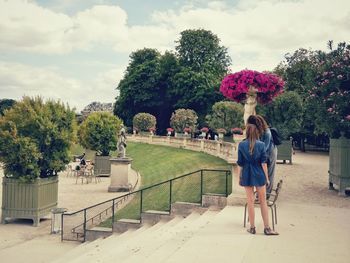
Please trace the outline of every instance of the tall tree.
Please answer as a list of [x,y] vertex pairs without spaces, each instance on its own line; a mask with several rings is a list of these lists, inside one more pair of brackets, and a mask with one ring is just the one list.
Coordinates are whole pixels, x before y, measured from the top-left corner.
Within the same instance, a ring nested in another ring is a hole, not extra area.
[[0,99],[0,116],[4,115],[5,110],[6,110],[10,108],[14,105],[16,101],[12,99]]
[[191,108],[198,113],[200,123],[204,123],[205,116],[211,109],[212,105],[216,102],[225,99],[219,92],[220,83],[225,74],[227,74],[231,60],[227,52],[227,48],[220,45],[220,39],[210,31],[202,29],[196,30],[186,30],[182,32],[176,48],[177,56],[178,56],[181,69],[174,77],[174,82],[175,86],[173,91],[172,91],[177,100],[175,107]]

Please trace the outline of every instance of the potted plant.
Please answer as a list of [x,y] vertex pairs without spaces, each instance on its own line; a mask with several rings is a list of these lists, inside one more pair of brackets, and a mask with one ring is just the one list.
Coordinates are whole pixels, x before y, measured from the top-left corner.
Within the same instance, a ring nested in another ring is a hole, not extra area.
[[185,134],[186,135],[190,134],[192,130],[190,127],[185,127],[183,130]]
[[349,160],[350,152],[350,110],[349,106],[350,96],[350,46],[345,43],[340,43],[336,49],[332,49],[332,42],[330,42],[330,53],[319,52],[314,63],[317,71],[316,84],[309,92],[309,100],[312,104],[317,114],[315,123],[317,131],[321,132],[325,132],[330,135],[329,172],[329,188],[334,189],[332,184],[336,184],[339,188],[339,195],[345,196],[345,189],[350,186],[350,164]]
[[215,131],[217,131],[219,138],[219,139],[223,139],[224,135],[226,134],[226,130],[223,128],[219,128]]
[[258,103],[262,104],[266,104],[270,102],[277,96],[283,92],[284,82],[280,77],[274,74],[266,72],[260,72],[252,70],[242,70],[242,71],[227,75],[222,81],[220,87],[220,92],[226,97],[237,102],[244,102],[244,124],[246,124],[248,117],[256,114],[255,108]]
[[209,130],[209,128],[205,127],[201,128],[200,130],[202,134],[201,134],[204,139],[206,135]]
[[[133,119],[133,128],[142,133],[143,132],[149,132],[153,135],[152,133],[155,131],[156,123],[156,117],[151,114],[142,112],[135,115]],[[153,130],[151,132],[151,129],[155,129]]]
[[170,127],[166,129],[167,131],[167,135],[170,136],[171,136],[172,132],[174,132],[174,129]]
[[175,137],[179,137],[179,133],[183,133],[185,128],[189,128],[192,130],[186,132],[190,132],[196,129],[198,116],[197,116],[196,112],[190,109],[178,109],[173,113],[171,117],[170,122],[171,127],[173,127],[175,131]]
[[233,128],[231,128],[232,138],[233,138],[233,142],[235,142],[235,135],[243,135],[243,130],[241,128],[237,127]]
[[94,168],[95,172],[105,176],[110,176],[111,171],[110,158],[110,152],[117,150],[117,136],[122,127],[122,121],[117,117],[107,112],[96,112],[89,115],[80,126],[78,131],[78,135],[80,140],[80,144],[84,147],[88,149],[96,151],[95,157]]
[[157,128],[153,127],[149,129],[149,131],[152,137],[155,133],[156,129]]
[[40,219],[49,213],[51,209],[57,206],[58,190],[58,172],[65,170],[65,165],[69,163],[70,159],[69,149],[74,138],[75,118],[74,112],[60,102],[50,101],[44,102],[42,98],[38,97],[34,98],[25,97],[14,105],[0,119],[0,160],[3,164],[4,171],[2,199],[2,216],[1,220],[4,224],[8,218],[21,218],[32,219],[35,226],[39,225]]

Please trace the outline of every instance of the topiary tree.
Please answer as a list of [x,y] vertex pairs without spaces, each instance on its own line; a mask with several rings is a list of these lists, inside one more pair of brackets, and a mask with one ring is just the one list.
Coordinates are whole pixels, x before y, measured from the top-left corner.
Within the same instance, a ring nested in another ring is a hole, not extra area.
[[259,108],[259,112],[266,117],[269,122],[271,126],[276,127],[283,139],[287,139],[292,134],[298,132],[301,128],[303,113],[303,109],[302,98],[297,92],[293,91],[287,91],[282,94],[275,99],[271,104],[266,105]]
[[75,117],[74,112],[60,102],[50,101],[44,102],[42,98],[38,97],[34,98],[24,97],[22,101],[17,102],[9,109],[5,113],[0,119],[0,160],[4,165],[4,170],[5,176],[19,179],[23,181],[32,181],[39,177],[44,178],[54,176],[59,172],[65,169],[65,165],[70,162],[69,150],[74,137],[75,121]]
[[172,115],[170,121],[170,126],[174,128],[176,132],[183,132],[184,128],[189,127],[187,128],[191,128],[192,131],[196,129],[197,125],[198,116],[197,116],[196,112],[190,109],[177,109]]
[[222,101],[214,104],[212,108],[212,112],[206,116],[206,120],[210,128],[215,129],[223,128],[227,131],[234,127],[243,127],[243,116],[244,110],[242,105],[238,103],[227,101]]
[[78,131],[78,135],[80,140],[81,145],[86,148],[96,151],[98,155],[104,156],[108,156],[110,152],[117,149],[117,136],[122,127],[123,123],[119,118],[115,116],[110,113],[104,112],[96,112],[89,115],[86,119],[80,126]]
[[133,126],[135,130],[142,131],[148,131],[152,128],[155,128],[156,126],[156,117],[148,113],[139,113],[135,115],[133,119]]

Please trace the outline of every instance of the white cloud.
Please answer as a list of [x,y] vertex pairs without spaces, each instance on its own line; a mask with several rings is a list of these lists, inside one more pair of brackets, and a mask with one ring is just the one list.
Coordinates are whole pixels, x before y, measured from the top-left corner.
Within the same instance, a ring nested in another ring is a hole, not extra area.
[[93,101],[108,102],[114,102],[117,94],[115,89],[119,81],[123,75],[123,70],[122,68],[98,74],[95,80],[89,83],[79,80],[67,77],[52,69],[44,69],[16,63],[12,63],[0,62],[0,98],[10,98],[18,100],[25,96],[41,96],[47,99],[51,99],[60,100],[65,103],[69,103],[70,107],[74,107],[79,111]]

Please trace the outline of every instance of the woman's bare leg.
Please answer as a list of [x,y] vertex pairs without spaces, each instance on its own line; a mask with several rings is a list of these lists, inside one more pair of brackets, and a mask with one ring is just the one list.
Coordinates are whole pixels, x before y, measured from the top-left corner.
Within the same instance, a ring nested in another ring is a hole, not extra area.
[[264,225],[264,229],[265,228],[269,227],[268,208],[267,206],[266,195],[266,186],[261,186],[263,187],[256,187],[258,194],[258,196],[260,204],[260,208],[263,221]]
[[255,227],[255,219],[254,202],[254,188],[252,187],[244,187],[246,192],[247,201],[248,207],[248,214],[250,225],[251,227]]

